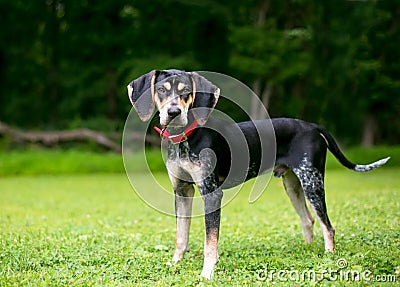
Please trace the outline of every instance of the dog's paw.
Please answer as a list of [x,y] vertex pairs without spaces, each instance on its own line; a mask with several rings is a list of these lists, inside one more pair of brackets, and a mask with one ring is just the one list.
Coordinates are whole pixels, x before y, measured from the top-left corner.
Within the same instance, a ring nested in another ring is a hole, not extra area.
[[214,275],[214,271],[212,268],[211,270],[209,269],[203,268],[202,273],[201,271],[200,277],[205,279],[208,280],[212,279],[213,275]]
[[173,254],[172,262],[175,264],[179,261],[183,259],[185,253],[189,251],[189,247],[185,247],[187,248],[180,248],[175,249],[174,256]]
[[172,259],[172,262],[173,264],[177,264],[183,257],[184,256],[176,253],[175,253]]

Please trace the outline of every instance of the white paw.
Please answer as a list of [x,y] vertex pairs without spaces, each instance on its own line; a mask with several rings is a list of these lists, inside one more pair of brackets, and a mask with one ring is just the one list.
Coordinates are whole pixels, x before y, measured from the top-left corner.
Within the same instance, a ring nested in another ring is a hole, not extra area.
[[203,268],[202,273],[201,271],[200,277],[204,278],[208,280],[209,280],[213,277],[214,271],[213,269],[209,270],[210,269]]
[[180,261],[183,257],[183,255],[177,254],[175,253],[172,259],[173,264],[177,264],[179,260]]

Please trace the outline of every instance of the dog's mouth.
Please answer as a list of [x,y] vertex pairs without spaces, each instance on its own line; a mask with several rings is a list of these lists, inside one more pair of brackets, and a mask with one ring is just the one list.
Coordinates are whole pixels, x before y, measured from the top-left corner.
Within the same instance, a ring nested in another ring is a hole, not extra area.
[[168,128],[168,127],[175,128],[185,127],[187,124],[187,120],[183,117],[180,115],[177,116],[172,118],[170,117],[168,117],[165,121],[161,121],[160,124],[165,127]]
[[164,126],[167,128],[178,128],[183,127],[185,126],[181,124],[169,123]]
[[171,122],[168,122],[164,125],[162,125],[166,128],[182,128],[186,126],[186,124],[174,121],[169,121]]

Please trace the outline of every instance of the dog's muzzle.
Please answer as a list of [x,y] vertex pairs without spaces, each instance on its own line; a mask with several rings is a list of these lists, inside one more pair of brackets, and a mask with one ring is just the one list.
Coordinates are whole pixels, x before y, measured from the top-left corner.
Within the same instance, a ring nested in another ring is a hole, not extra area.
[[168,109],[167,113],[170,121],[173,120],[173,119],[181,114],[181,109],[180,109],[176,107],[172,107]]

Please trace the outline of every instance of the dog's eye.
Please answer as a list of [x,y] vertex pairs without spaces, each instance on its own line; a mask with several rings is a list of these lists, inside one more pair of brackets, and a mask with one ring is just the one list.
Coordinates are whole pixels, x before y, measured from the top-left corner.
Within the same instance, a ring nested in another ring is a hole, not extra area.
[[182,91],[183,94],[187,94],[191,93],[191,90],[187,87],[185,87]]
[[164,87],[159,87],[157,90],[158,93],[163,94],[167,91],[166,90]]

